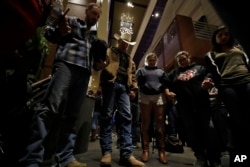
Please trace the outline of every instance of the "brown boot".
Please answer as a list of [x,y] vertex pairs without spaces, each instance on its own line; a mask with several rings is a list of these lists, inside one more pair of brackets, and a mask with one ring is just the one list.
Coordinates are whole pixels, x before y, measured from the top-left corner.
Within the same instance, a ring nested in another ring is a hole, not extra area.
[[161,162],[163,164],[167,164],[168,162],[167,155],[166,157],[165,150],[159,150],[158,152],[159,158],[159,162]]
[[161,118],[164,118],[164,113],[165,115],[164,108],[163,106],[158,106],[157,111],[159,111],[155,113],[157,113],[155,116],[156,130],[156,134],[158,138],[157,139],[157,145],[159,158],[159,162],[164,163],[162,164],[167,164],[168,162],[167,155],[166,157],[165,150],[165,120]]
[[141,132],[141,136],[142,148],[143,151],[141,156],[141,160],[144,162],[150,161],[149,160],[149,136],[147,131],[143,132]]
[[159,135],[158,142],[158,148],[159,162],[161,162],[163,164],[167,164],[168,162],[167,155],[166,157],[165,150],[165,142],[163,137],[161,136],[163,135]]
[[144,163],[138,160],[133,156],[128,157],[130,158],[124,159],[120,159],[119,164],[122,166],[139,167],[143,167],[146,165]]
[[111,165],[112,161],[111,158],[111,154],[109,153],[107,154],[106,154],[102,157],[100,162],[102,166],[103,165]]
[[142,161],[145,162],[149,161],[149,151],[147,150],[143,150],[143,152],[141,158]]
[[87,164],[86,163],[82,163],[76,160],[71,161],[68,165],[67,163],[66,167],[87,167]]

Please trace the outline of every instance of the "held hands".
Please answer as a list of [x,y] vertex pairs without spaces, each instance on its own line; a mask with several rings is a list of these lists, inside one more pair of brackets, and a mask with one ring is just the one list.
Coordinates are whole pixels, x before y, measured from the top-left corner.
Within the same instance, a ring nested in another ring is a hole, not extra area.
[[208,90],[213,87],[214,87],[214,84],[211,78],[208,78],[204,79],[201,85],[202,88],[206,90]]
[[131,100],[135,99],[136,95],[137,92],[133,90],[130,90],[129,94],[130,100]]
[[176,101],[176,94],[175,93],[170,91],[167,89],[166,88],[165,92],[167,99],[173,103],[177,102]]

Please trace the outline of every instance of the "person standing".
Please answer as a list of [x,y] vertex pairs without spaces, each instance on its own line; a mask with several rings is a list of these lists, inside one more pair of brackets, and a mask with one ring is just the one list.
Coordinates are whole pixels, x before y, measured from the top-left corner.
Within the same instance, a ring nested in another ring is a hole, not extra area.
[[213,75],[209,78],[203,81],[202,86],[207,89],[211,88],[215,85],[218,89],[218,97],[221,99],[229,113],[229,124],[232,140],[232,144],[229,150],[230,156],[230,166],[249,166],[250,164],[249,158],[244,161],[235,161],[239,155],[244,155],[250,157],[249,151],[250,145],[249,143],[250,139],[249,135],[250,131],[250,123],[249,125],[250,117],[249,107],[250,91],[250,85],[249,58],[244,51],[235,45],[235,39],[231,34],[226,26],[221,26],[213,33],[211,41],[213,47],[211,51],[206,55],[205,60],[207,68]]
[[87,90],[92,68],[97,70],[105,66],[104,61],[100,60],[98,62],[96,55],[106,57],[107,45],[105,41],[97,39],[94,33],[89,30],[96,24],[101,14],[101,8],[95,3],[90,3],[85,11],[85,21],[75,17],[66,16],[62,19],[59,25],[54,29],[45,29],[45,37],[50,41],[57,44],[57,49],[53,66],[52,76],[44,97],[42,101],[34,106],[34,114],[28,144],[26,148],[27,152],[20,160],[20,166],[29,167],[39,167],[43,161],[44,151],[43,142],[49,131],[53,125],[53,121],[60,116],[60,130],[55,152],[55,159],[57,166],[66,167],[83,167],[88,166],[84,163],[77,161],[73,154],[77,134],[76,130],[77,122]]
[[208,167],[208,161],[210,166],[220,166],[221,163],[220,158],[220,152],[214,152],[217,150],[212,150],[207,146],[209,145],[208,136],[209,125],[211,114],[209,95],[208,91],[202,88],[202,84],[203,80],[210,77],[210,73],[207,72],[204,66],[196,64],[191,62],[191,55],[186,51],[179,51],[174,58],[179,66],[175,68],[168,73],[166,79],[166,92],[167,98],[171,101],[176,101],[180,120],[185,134],[186,141],[193,151],[196,158],[196,162],[194,164],[195,167]]
[[130,99],[129,95],[130,91],[137,91],[138,88],[135,76],[136,67],[130,56],[127,52],[128,46],[136,44],[136,42],[131,42],[131,34],[121,34],[121,36],[115,33],[114,36],[117,41],[117,47],[112,47],[108,48],[107,53],[107,61],[108,65],[102,71],[100,77],[100,85],[102,89],[103,97],[103,109],[100,116],[100,142],[102,157],[100,161],[101,165],[111,165],[112,161],[112,118],[115,106],[118,108],[117,112],[119,112],[119,131],[118,129],[120,140],[120,157],[119,164],[121,165],[143,167],[144,163],[136,159],[133,155],[133,150],[131,129],[132,123],[132,117],[130,105]]
[[[141,112],[141,132],[142,148],[143,150],[141,158],[142,162],[147,162],[149,159],[149,147],[150,137],[149,132],[151,120],[154,121],[157,140],[157,145],[159,157],[159,161],[164,164],[167,164],[168,161],[165,152],[165,113],[166,99],[164,94],[165,88],[164,80],[165,72],[157,67],[157,61],[158,59],[156,53],[147,53],[145,60],[145,66],[140,68],[136,72],[136,77],[138,82],[139,88],[139,92],[138,99]],[[153,116],[153,119],[150,118]]]

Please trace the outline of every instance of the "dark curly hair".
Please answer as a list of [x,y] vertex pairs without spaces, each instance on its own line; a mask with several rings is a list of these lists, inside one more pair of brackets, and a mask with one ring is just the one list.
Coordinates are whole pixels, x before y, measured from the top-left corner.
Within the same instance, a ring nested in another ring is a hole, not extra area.
[[[213,47],[213,51],[219,52],[223,51],[221,49],[222,46],[216,42],[216,36],[221,30],[228,29],[226,26],[221,26],[216,29],[218,30],[215,30],[212,36],[211,42],[212,42]],[[231,47],[234,46],[235,42],[235,38],[233,37],[231,33],[230,34],[229,40],[227,44],[227,45]]]

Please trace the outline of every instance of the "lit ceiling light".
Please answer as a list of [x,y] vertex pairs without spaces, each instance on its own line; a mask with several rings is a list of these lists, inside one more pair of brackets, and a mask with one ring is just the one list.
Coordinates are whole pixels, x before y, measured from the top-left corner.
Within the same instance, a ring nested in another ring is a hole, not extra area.
[[158,12],[154,14],[152,14],[152,17],[158,18],[160,15]]
[[134,6],[130,1],[129,3],[128,1],[127,6],[133,8]]

